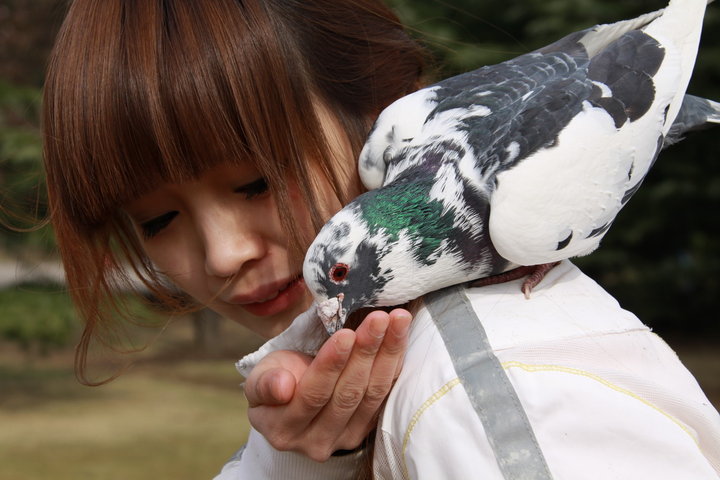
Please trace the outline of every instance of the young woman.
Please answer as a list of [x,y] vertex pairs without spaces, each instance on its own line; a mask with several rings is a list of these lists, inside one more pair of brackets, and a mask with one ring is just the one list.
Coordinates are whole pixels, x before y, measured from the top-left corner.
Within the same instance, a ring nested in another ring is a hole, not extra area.
[[[423,52],[404,32],[392,12],[378,1],[314,1],[79,0],[73,1],[50,60],[45,91],[44,122],[46,172],[54,226],[67,273],[68,286],[87,325],[76,357],[78,372],[84,379],[87,348],[92,340],[111,333],[124,307],[116,302],[115,287],[125,280],[123,265],[130,264],[156,296],[171,304],[178,303],[175,289],[167,290],[168,280],[200,303],[268,338],[277,334],[310,305],[300,274],[304,250],[326,219],[361,191],[354,164],[374,118],[389,102],[418,88],[423,67]],[[371,313],[356,331],[339,331],[313,361],[291,357],[286,368],[273,370],[247,384],[250,403],[281,403],[266,416],[261,408],[251,409],[251,419],[274,444],[324,461],[333,451],[357,448],[375,425],[378,410],[398,372],[410,319],[406,311]],[[295,376],[309,368],[298,385]]]
[[[90,340],[110,333],[122,309],[112,292],[125,278],[123,266],[128,263],[161,300],[178,304],[176,289],[268,338],[280,332],[310,301],[299,273],[304,251],[323,221],[361,191],[354,164],[372,122],[386,105],[420,86],[424,55],[385,6],[374,0],[74,0],[49,64],[44,107],[45,159],[53,219],[71,291],[87,324],[76,362],[82,376]],[[566,261],[535,288],[533,302],[526,302],[515,282],[470,290],[466,293],[511,381],[544,455],[543,464],[558,478],[716,478],[720,467],[720,418],[672,352],[639,321]],[[370,312],[355,332],[341,329],[313,359],[288,352],[275,353],[255,368],[246,384],[253,430],[246,448],[227,464],[219,478],[353,478],[363,467],[365,438],[375,429],[373,472],[377,478],[503,478],[491,447],[497,440],[476,415],[430,314],[419,309],[408,335],[409,311]],[[405,366],[388,398],[388,393],[410,337]]]

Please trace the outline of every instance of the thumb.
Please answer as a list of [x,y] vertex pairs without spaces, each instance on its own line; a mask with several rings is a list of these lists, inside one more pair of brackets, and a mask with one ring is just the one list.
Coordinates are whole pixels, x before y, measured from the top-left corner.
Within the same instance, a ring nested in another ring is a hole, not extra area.
[[287,404],[293,397],[297,381],[294,375],[288,370],[281,367],[276,367],[260,372],[255,376],[251,373],[245,384],[245,395],[248,401],[249,407],[252,408],[263,405],[269,406]]

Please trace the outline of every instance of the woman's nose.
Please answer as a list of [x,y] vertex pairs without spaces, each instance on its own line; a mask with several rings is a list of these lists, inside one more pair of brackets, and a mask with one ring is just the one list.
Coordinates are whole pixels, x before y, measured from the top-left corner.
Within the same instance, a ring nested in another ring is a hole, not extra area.
[[224,215],[220,214],[204,219],[202,228],[205,253],[205,270],[208,275],[223,278],[227,278],[239,273],[248,262],[262,258],[265,251],[265,247],[261,234],[249,225],[230,215]]

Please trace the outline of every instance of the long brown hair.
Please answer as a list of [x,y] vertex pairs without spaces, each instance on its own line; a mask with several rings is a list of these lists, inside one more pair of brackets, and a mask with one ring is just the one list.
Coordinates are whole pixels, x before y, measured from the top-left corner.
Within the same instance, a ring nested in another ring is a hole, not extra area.
[[[51,215],[71,294],[86,325],[76,353],[76,371],[80,380],[87,383],[86,360],[89,342],[111,332],[124,310],[114,292],[132,287],[126,264],[156,296],[176,308],[175,296],[144,255],[133,229],[119,206],[164,182],[181,182],[196,178],[205,170],[222,161],[252,162],[267,180],[279,206],[279,213],[294,248],[302,248],[307,239],[299,238],[288,203],[288,179],[295,179],[317,230],[324,221],[317,209],[312,175],[323,174],[332,185],[338,185],[337,169],[313,107],[317,100],[334,115],[347,134],[356,157],[373,119],[387,104],[418,87],[424,64],[424,52],[405,32],[393,12],[376,0],[74,0],[60,31],[48,66],[43,105],[44,156]],[[343,204],[351,199],[336,187],[334,192]]]

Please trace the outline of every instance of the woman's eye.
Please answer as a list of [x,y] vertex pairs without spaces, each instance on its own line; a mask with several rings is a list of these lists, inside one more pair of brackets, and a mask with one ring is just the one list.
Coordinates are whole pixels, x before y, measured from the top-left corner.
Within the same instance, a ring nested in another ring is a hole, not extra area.
[[269,190],[268,184],[264,178],[260,178],[256,180],[235,189],[235,193],[240,193],[245,195],[246,199],[251,199],[255,197],[259,196],[265,193]]
[[176,211],[171,211],[140,224],[140,226],[144,240],[148,240],[152,238],[169,225],[172,220],[180,213]]

